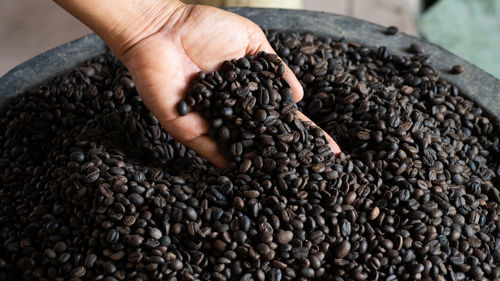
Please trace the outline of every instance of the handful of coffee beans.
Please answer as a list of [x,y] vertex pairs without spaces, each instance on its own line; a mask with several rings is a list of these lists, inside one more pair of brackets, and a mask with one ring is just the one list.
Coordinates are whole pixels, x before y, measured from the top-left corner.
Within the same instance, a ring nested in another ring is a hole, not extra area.
[[[211,123],[211,137],[219,141],[232,166],[223,172],[171,138],[143,104],[126,69],[110,54],[93,59],[78,68],[18,97],[0,117],[0,280],[387,280],[500,280],[500,256],[499,127],[478,106],[461,95],[457,87],[441,79],[423,48],[413,45],[416,55],[405,57],[394,56],[383,46],[373,49],[343,39],[319,38],[312,34],[288,34],[267,30],[268,39],[283,61],[275,55],[263,53],[224,62],[218,71],[200,74],[177,109],[182,116],[192,110],[200,111]],[[304,99],[295,104],[289,84],[282,77],[284,70],[282,63],[287,63],[304,87]],[[329,133],[344,150],[337,159],[330,150],[321,130],[296,118],[298,109]]]

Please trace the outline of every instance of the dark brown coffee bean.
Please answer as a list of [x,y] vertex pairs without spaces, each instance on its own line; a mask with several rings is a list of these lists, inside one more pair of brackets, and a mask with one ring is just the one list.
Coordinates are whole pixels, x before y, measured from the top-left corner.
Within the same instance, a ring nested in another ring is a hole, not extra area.
[[280,230],[276,233],[276,241],[281,244],[286,244],[290,242],[293,238],[293,232],[290,231]]
[[183,116],[187,115],[188,111],[188,106],[186,102],[184,101],[180,101],[177,105],[177,110],[179,114],[179,115]]
[[250,63],[248,59],[246,58],[239,58],[237,62],[239,67],[240,67],[244,69],[249,69],[250,67]]
[[416,54],[422,54],[424,53],[424,49],[420,44],[416,43],[412,43],[410,47],[410,51]]
[[121,83],[123,87],[127,89],[131,89],[135,87],[135,85],[132,79],[131,79],[127,77],[122,77],[120,80]]
[[219,138],[224,142],[229,140],[230,136],[230,132],[228,128],[226,127],[221,127],[219,131]]
[[93,267],[97,259],[97,256],[94,254],[88,254],[84,262],[84,264],[85,268],[89,269]]
[[105,272],[111,274],[115,272],[116,270],[116,266],[111,262],[106,262],[103,264],[103,268]]
[[459,74],[464,72],[464,67],[461,65],[455,65],[451,68],[450,72],[454,74]]
[[360,131],[357,133],[357,137],[361,140],[369,140],[370,138],[370,133],[366,131]]
[[70,160],[81,163],[82,162],[85,160],[85,156],[83,152],[79,151],[76,151],[70,154]]
[[255,114],[255,120],[259,121],[263,121],[265,120],[267,116],[267,112],[265,110],[259,109],[261,110],[257,110]]
[[187,207],[186,212],[185,210],[186,216],[187,218],[193,221],[197,220],[198,216],[198,215],[195,209],[191,207]]
[[158,228],[154,228],[154,227],[149,230],[149,236],[150,234],[151,238],[156,239],[158,240],[162,238],[162,233]]
[[143,242],[144,238],[141,236],[137,234],[133,235],[130,235],[126,237],[127,241],[127,243],[131,245],[132,246],[138,246]]
[[344,240],[337,246],[334,252],[336,258],[344,258],[348,255],[351,250],[351,245],[349,241],[345,240]]
[[370,220],[374,220],[378,217],[380,213],[380,209],[378,207],[374,207],[370,213],[369,218]]
[[129,197],[130,202],[137,206],[140,206],[144,204],[144,198],[140,195],[136,193],[132,193]]
[[248,159],[244,159],[246,160],[243,160],[240,166],[240,172],[242,173],[246,173],[248,171],[252,164],[252,161]]
[[[498,125],[477,105],[465,97],[457,87],[442,79],[422,46],[413,45],[411,49],[417,56],[396,56],[386,45],[374,49],[344,39],[320,38],[312,34],[265,31],[271,43],[300,81],[304,89],[303,101],[294,104],[291,87],[284,77],[285,66],[276,55],[261,53],[223,62],[220,69],[210,72],[200,72],[191,85],[181,109],[197,111],[210,122],[208,135],[216,140],[230,164],[226,170],[219,169],[169,136],[143,104],[127,71],[112,55],[101,56],[24,94],[6,107],[0,122],[0,230],[0,280],[57,280],[67,275],[74,279],[119,280],[165,279],[170,280],[378,280],[487,280],[500,277],[498,238],[500,193],[495,186],[500,170],[498,166]],[[322,132],[310,123],[297,120],[297,110],[302,111],[339,142],[343,152],[334,157]],[[389,35],[398,32],[392,26],[385,31]]]
[[86,270],[83,266],[79,266],[72,270],[71,273],[70,272],[72,278],[80,278],[86,275]]
[[107,234],[106,237],[106,241],[111,244],[115,243],[119,240],[120,236],[120,233],[115,229],[110,229]]
[[398,30],[398,28],[394,26],[389,26],[386,30],[386,34],[390,35],[394,35],[397,34]]

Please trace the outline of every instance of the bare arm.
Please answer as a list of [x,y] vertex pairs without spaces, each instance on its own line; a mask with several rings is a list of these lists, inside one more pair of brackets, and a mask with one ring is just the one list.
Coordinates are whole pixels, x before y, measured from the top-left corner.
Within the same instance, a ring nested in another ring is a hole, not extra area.
[[[135,81],[136,87],[144,102],[157,118],[168,133],[177,140],[191,148],[217,166],[225,168],[228,164],[217,143],[207,135],[209,124],[196,111],[183,116],[178,115],[176,106],[183,98],[190,81],[201,70],[210,71],[218,68],[223,61],[241,57],[261,51],[275,53],[261,29],[254,23],[243,17],[212,7],[197,5],[186,5],[176,0],[54,0],[60,5],[96,32],[127,67]],[[303,92],[302,87],[290,69],[286,66],[284,75],[293,90],[293,96],[296,101],[302,100]],[[330,146],[335,153],[341,151],[330,137]]]

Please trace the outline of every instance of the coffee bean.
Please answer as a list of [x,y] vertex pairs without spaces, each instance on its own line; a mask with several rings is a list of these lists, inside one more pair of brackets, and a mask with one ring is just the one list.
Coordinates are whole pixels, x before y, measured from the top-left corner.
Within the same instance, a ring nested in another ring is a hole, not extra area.
[[255,120],[260,121],[264,121],[266,119],[267,115],[266,111],[261,109],[257,111],[256,110],[255,116]]
[[255,190],[248,190],[243,193],[246,198],[258,198],[260,194],[259,191]]
[[222,141],[224,142],[229,140],[230,136],[230,132],[228,128],[226,127],[221,127],[219,131],[219,136],[221,140]]
[[289,231],[281,230],[279,230],[276,235],[276,241],[281,244],[286,244],[290,242],[293,238],[293,232]]
[[246,58],[239,58],[237,62],[239,67],[240,67],[244,69],[249,69],[250,67],[250,61]]
[[416,54],[422,54],[424,53],[424,49],[420,44],[416,43],[412,43],[410,47],[410,51]]
[[360,131],[359,133],[358,131],[357,137],[361,140],[369,140],[370,138],[370,133],[366,131]]
[[195,209],[191,207],[187,207],[186,212],[185,210],[186,216],[187,218],[193,221],[197,220],[198,216],[198,215]]
[[300,275],[304,277],[305,278],[310,278],[314,277],[314,270],[310,268],[302,268],[300,271]]
[[392,249],[393,247],[393,242],[391,240],[387,239],[383,240],[382,243],[383,247],[387,249],[388,250]]
[[83,266],[79,266],[72,270],[71,273],[70,272],[72,278],[80,278],[86,275],[86,270]]
[[231,116],[233,113],[233,111],[231,107],[226,107],[222,108],[222,115],[225,116]]
[[79,151],[76,151],[70,154],[70,160],[81,163],[82,162],[85,160],[85,156],[83,152]]
[[65,242],[60,241],[55,244],[54,249],[56,252],[61,253],[65,252],[67,250],[67,246]]
[[97,256],[94,254],[88,254],[84,262],[84,264],[85,268],[89,269],[93,267],[97,259]]
[[162,234],[160,230],[158,228],[154,228],[154,227],[149,230],[149,235],[150,233],[151,238],[155,239],[159,240],[158,239],[162,238]]
[[132,193],[129,197],[130,202],[137,206],[140,206],[144,204],[144,198],[140,195],[136,193]]
[[106,241],[111,244],[115,243],[119,240],[120,236],[120,234],[117,230],[113,229],[110,229],[107,234],[106,237]]
[[[422,46],[411,47],[416,56],[395,56],[386,45],[373,49],[345,39],[321,38],[308,34],[265,31],[271,43],[304,86],[304,99],[295,104],[290,86],[283,76],[285,67],[276,55],[263,53],[224,62],[219,70],[199,73],[187,91],[185,100],[177,105],[179,114],[197,111],[209,121],[208,135],[216,140],[231,166],[223,172],[169,136],[143,104],[127,71],[112,55],[101,56],[26,93],[6,107],[0,123],[0,138],[3,144],[0,156],[0,237],[0,280],[56,280],[66,275],[74,279],[119,280],[137,279],[196,280],[377,280],[445,280],[494,279],[500,276],[497,229],[500,194],[495,186],[498,169],[498,127],[481,108],[463,96],[457,87],[442,79]],[[310,117],[339,143],[343,152],[336,157],[330,151],[323,133],[311,124],[297,119],[297,109]],[[393,28],[387,28],[386,34],[396,33]]]
[[380,209],[378,207],[374,207],[370,213],[369,218],[370,220],[374,220],[378,217],[380,213]]
[[177,110],[179,114],[179,115],[183,116],[187,115],[188,111],[188,106],[186,102],[184,101],[180,101],[177,105]]
[[247,159],[246,159],[241,163],[240,168],[240,172],[242,173],[246,173],[249,169],[250,168],[252,163],[251,160]]
[[55,220],[53,220],[48,223],[47,222],[46,228],[47,232],[51,234],[55,233],[58,229],[59,227],[59,223]]
[[245,204],[242,198],[240,197],[235,197],[233,201],[234,206],[238,209],[242,209],[244,208]]
[[344,258],[348,255],[351,250],[351,245],[349,241],[345,240],[344,240],[337,246],[334,252],[336,258],[340,258],[340,259]]
[[350,205],[354,203],[357,197],[357,196],[356,192],[351,192],[353,191],[349,192],[344,196],[344,200],[345,204],[349,204]]
[[397,34],[398,30],[398,28],[394,26],[389,26],[386,30],[386,34],[390,35],[394,35]]
[[451,73],[455,74],[459,74],[464,72],[464,67],[461,65],[453,65],[450,71]]
[[111,262],[106,262],[103,264],[103,268],[105,272],[111,274],[115,272],[116,270],[116,266]]
[[135,234],[127,237],[127,243],[131,245],[132,246],[138,246],[143,242],[144,238],[141,236],[137,234]]
[[135,85],[132,79],[131,79],[127,77],[122,77],[120,80],[122,86],[127,89],[131,89],[135,87]]

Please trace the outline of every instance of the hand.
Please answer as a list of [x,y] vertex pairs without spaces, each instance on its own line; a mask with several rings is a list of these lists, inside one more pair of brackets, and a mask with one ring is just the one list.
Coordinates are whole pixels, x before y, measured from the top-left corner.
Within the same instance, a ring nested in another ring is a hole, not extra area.
[[[176,106],[184,97],[189,84],[199,71],[209,71],[217,69],[223,61],[241,57],[263,51],[275,53],[260,28],[249,20],[232,13],[208,6],[186,5],[179,2],[170,2],[169,5],[152,6],[142,12],[149,17],[137,17],[134,22],[123,27],[118,24],[113,27],[114,32],[105,32],[105,40],[115,53],[128,68],[135,82],[137,89],[145,103],[172,137],[195,151],[218,167],[227,167],[228,163],[215,140],[207,135],[209,124],[198,112],[191,112],[183,117],[178,114]],[[286,67],[284,78],[288,81],[293,91],[293,96],[296,101],[302,100],[303,92],[300,84],[289,68]],[[335,154],[340,152],[339,146],[325,133]],[[301,119],[309,120],[303,114],[299,114]]]

